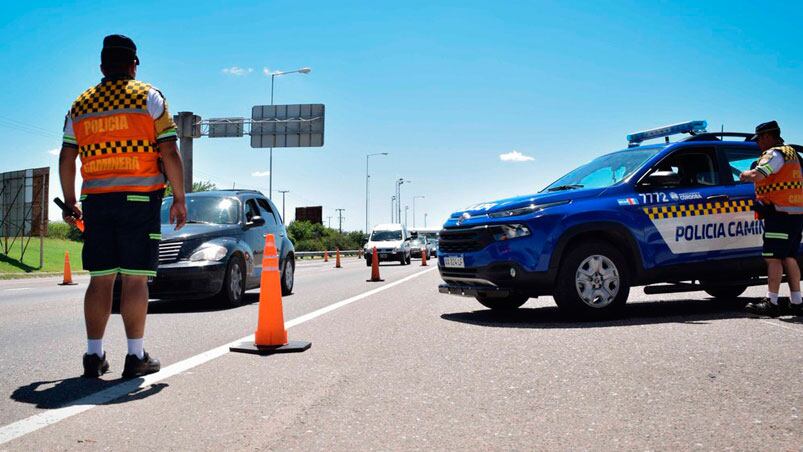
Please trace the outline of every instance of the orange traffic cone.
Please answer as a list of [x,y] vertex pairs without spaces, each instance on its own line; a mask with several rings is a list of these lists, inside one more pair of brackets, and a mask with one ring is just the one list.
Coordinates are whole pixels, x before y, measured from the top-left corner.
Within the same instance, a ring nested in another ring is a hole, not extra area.
[[326,250],[324,250],[323,260],[324,262],[328,262],[329,260],[328,251]]
[[421,266],[428,266],[427,259],[427,250],[425,246],[423,249],[422,247],[422,261]]
[[310,348],[311,343],[303,341],[288,341],[284,321],[281,294],[279,266],[279,260],[273,234],[267,234],[265,248],[263,256],[258,313],[258,323],[254,342],[244,342],[236,346],[230,347],[230,351],[264,355],[280,353],[302,352]]
[[64,267],[63,274],[63,282],[59,284],[63,286],[72,285],[78,285],[72,281],[72,277],[69,256],[69,251],[65,251]]
[[380,282],[385,281],[380,278],[379,267],[379,260],[376,247],[373,247],[372,254],[372,264],[371,279],[367,282]]
[[335,268],[341,268],[341,259],[340,252],[339,248],[336,248],[336,263]]

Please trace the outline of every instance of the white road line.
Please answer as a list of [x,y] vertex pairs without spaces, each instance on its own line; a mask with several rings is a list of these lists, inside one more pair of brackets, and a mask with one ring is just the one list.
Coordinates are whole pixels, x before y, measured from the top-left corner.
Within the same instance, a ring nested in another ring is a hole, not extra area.
[[5,291],[18,291],[31,290],[31,288],[25,287],[21,288],[15,288],[5,289]]
[[803,329],[785,325],[767,320],[761,320],[761,322],[769,325],[781,328],[788,330],[793,331],[799,334],[803,334]]
[[[143,377],[130,380],[72,402],[63,407],[46,411],[7,425],[0,429],[0,445],[38,430],[116,399],[203,364],[228,353],[230,346],[237,345],[241,342],[254,340],[253,334],[223,345],[163,368],[160,372]],[[366,298],[406,282],[438,268],[434,267],[411,275],[400,280],[380,286],[374,289],[341,301],[285,322],[285,327],[290,328],[309,321],[355,302]]]

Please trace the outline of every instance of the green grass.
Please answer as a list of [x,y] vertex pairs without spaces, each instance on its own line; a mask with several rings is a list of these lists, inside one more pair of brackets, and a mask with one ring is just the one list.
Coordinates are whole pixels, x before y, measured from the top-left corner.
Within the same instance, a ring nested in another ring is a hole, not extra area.
[[4,274],[12,274],[44,272],[62,272],[64,267],[64,251],[69,251],[72,272],[80,271],[82,267],[81,253],[82,243],[68,240],[44,238],[44,268],[39,268],[40,241],[38,237],[30,238],[23,261],[19,262],[20,248],[20,239],[18,238],[13,247],[9,251],[8,255],[2,254],[5,250],[5,238],[0,243],[0,277]]

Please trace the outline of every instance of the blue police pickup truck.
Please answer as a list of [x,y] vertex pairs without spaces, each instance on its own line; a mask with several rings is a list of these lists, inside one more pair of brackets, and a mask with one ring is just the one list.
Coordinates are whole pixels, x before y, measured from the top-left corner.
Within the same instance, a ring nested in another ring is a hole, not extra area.
[[[515,310],[532,297],[552,295],[561,310],[575,317],[599,317],[614,313],[625,304],[631,287],[644,286],[647,294],[703,290],[715,298],[736,299],[748,286],[766,283],[766,268],[761,255],[763,225],[751,209],[754,199],[754,184],[739,182],[739,173],[750,168],[761,154],[756,144],[749,140],[753,133],[706,132],[707,121],[691,121],[628,135],[629,148],[604,155],[572,171],[536,194],[477,204],[452,214],[440,233],[438,264],[443,283],[439,288],[441,293],[474,297],[483,305],[494,310]],[[670,135],[689,134],[684,139],[670,143]],[[644,141],[665,137],[659,144],[643,145]]]

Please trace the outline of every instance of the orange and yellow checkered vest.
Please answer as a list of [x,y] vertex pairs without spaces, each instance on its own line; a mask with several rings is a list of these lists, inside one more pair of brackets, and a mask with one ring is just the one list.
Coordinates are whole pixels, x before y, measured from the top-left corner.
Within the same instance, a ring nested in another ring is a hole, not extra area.
[[74,102],[70,112],[81,161],[81,174],[83,178],[82,195],[115,192],[148,192],[165,188],[165,178],[160,168],[159,157],[156,147],[156,130],[153,119],[147,108],[147,100],[151,85],[135,80],[123,79],[119,80],[106,80],[82,93]]
[[790,146],[780,146],[773,148],[783,154],[785,163],[778,172],[771,174],[764,179],[755,181],[756,198],[764,204],[773,204],[778,211],[793,214],[803,214],[803,175],[801,175],[801,166],[794,148]]

